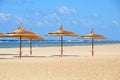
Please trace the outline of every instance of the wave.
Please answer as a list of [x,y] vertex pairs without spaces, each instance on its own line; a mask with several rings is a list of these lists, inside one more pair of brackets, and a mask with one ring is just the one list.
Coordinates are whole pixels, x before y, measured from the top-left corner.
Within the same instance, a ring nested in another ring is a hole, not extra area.
[[0,42],[4,42],[2,41],[0,41]]
[[[32,42],[61,42],[61,40],[32,40]],[[63,40],[63,42],[91,42],[91,40]],[[120,42],[120,40],[94,40],[94,42],[112,42],[110,43],[114,42],[112,43],[116,42]],[[20,40],[0,40],[1,44],[3,42],[20,42]],[[30,40],[21,40],[24,42],[30,42]]]

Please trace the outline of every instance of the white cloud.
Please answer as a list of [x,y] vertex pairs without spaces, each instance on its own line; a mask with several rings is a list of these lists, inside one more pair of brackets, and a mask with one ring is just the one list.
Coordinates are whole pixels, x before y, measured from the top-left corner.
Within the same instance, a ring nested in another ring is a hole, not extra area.
[[11,16],[9,13],[0,13],[0,20],[3,21],[7,21],[8,17]]
[[17,3],[24,4],[28,4],[33,3],[32,0],[18,0]]
[[[28,26],[29,24],[29,27],[32,26],[40,27],[45,26],[51,26],[49,27],[53,26],[57,26],[62,24],[63,22],[70,25],[77,24],[77,21],[72,19],[67,19],[69,18],[65,19],[64,19],[61,17],[62,16],[56,13],[55,12],[50,14],[45,14],[47,15],[43,14],[42,13],[42,16],[40,12],[34,12],[34,13],[22,16],[18,15],[11,14],[7,13],[0,13],[0,20],[1,22],[4,21],[4,23],[18,24],[18,23],[22,22],[22,23],[27,25]],[[34,17],[29,17],[32,15],[34,15]]]
[[92,15],[94,18],[98,18],[100,16],[96,13],[92,13],[94,14]]
[[45,25],[53,26],[59,23],[61,19],[56,13],[52,13],[52,14],[45,15],[42,20],[43,21]]
[[61,6],[63,7],[58,7],[57,9],[59,13],[64,14],[72,14],[76,12],[76,10],[72,8],[71,9],[65,6]]
[[81,22],[83,24],[87,24],[89,22],[85,19],[82,19]]
[[31,0],[3,0],[2,3],[3,4],[11,4],[14,5],[12,4],[16,5],[27,4],[33,4],[33,1]]
[[40,17],[40,13],[39,12],[35,12],[35,16],[36,16]]
[[73,25],[74,24],[77,24],[77,21],[76,20],[72,20]]
[[120,24],[117,20],[113,20],[112,22],[115,26],[119,26]]
[[42,26],[44,23],[40,21],[39,20],[36,24],[36,26]]
[[28,19],[17,15],[15,15],[8,13],[0,13],[0,21],[3,23],[14,23],[14,24],[22,22],[27,23],[28,21]]
[[58,15],[55,13],[50,14],[43,17],[46,19],[48,19],[59,20],[60,19]]
[[20,16],[11,16],[15,19],[14,22],[18,23],[22,22],[27,23],[28,21],[29,20]]
[[82,25],[86,26],[90,26],[88,27],[92,26],[96,26],[98,24],[98,20],[97,22],[92,20],[86,19],[81,19],[81,21]]

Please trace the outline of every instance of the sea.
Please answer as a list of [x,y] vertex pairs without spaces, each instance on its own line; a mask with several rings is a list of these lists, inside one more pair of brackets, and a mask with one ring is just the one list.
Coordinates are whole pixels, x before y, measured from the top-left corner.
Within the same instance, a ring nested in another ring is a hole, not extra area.
[[[59,40],[32,40],[32,47],[56,47],[60,46],[61,41]],[[86,46],[86,45],[90,46],[91,44],[91,40],[64,40],[63,42],[64,46]],[[10,40],[6,39],[8,40],[0,40],[0,48],[19,48],[20,46],[20,40]],[[107,45],[112,44],[120,44],[120,41],[118,40],[94,40],[94,44],[97,45],[104,45],[109,44]],[[30,41],[28,40],[22,40],[22,47],[29,47],[30,45]]]

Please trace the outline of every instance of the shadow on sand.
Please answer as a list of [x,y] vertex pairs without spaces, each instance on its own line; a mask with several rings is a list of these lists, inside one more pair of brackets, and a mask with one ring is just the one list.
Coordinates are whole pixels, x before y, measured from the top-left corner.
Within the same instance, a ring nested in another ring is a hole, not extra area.
[[12,58],[0,58],[0,60],[7,59],[14,59]]
[[18,54],[0,54],[1,55],[3,56],[6,55],[4,56],[9,55],[7,56],[12,55],[20,55]]
[[3,53],[1,54],[0,55],[0,59],[13,59],[13,56],[18,55],[20,54],[7,54]]
[[[63,58],[68,57],[89,57],[87,56],[74,55],[64,55],[61,57],[61,55],[52,55],[48,56],[21,56],[21,58],[49,58],[60,57],[60,58],[65,57]],[[8,59],[20,58],[19,54],[4,54],[0,54],[0,56],[2,55],[2,58],[1,56],[0,59]],[[12,56],[12,58],[11,57],[7,57],[7,58],[3,56]]]
[[[49,56],[21,56],[21,58],[44,58]],[[20,56],[19,56],[15,56],[13,57],[20,58]]]
[[[47,58],[56,57],[60,57],[62,56],[60,55],[53,55],[49,56],[21,56],[21,58]],[[62,57],[80,57],[80,55],[63,55]],[[15,56],[13,57],[20,58],[20,56],[19,56]]]
[[54,56],[52,57],[80,57],[80,55],[62,55],[64,56],[58,55],[53,55],[50,57]]

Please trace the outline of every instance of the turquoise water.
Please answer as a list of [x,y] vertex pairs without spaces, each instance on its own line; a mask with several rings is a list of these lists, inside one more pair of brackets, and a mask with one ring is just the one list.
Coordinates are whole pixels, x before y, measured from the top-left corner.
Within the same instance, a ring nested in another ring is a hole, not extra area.
[[[60,41],[58,40],[47,40],[41,41],[37,40],[33,40],[32,42],[32,46],[35,47],[55,47],[60,46]],[[18,48],[20,46],[19,41],[20,40],[0,40],[0,48]],[[64,42],[64,46],[82,46],[91,45],[91,41],[89,40],[84,40],[83,41],[75,40],[77,41],[73,40],[74,41],[70,40],[65,40]],[[99,45],[112,44],[120,44],[120,41],[116,41],[109,40],[105,41],[95,41],[95,45]],[[30,45],[30,41],[28,40],[23,40],[22,43],[22,47],[29,47]]]

